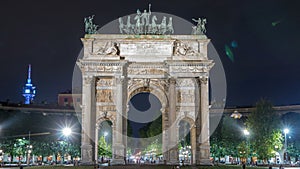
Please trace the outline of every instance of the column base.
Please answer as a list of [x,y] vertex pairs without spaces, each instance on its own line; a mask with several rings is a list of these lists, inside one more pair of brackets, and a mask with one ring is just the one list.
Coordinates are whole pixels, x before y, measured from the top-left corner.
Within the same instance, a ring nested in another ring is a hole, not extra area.
[[171,148],[169,151],[169,163],[173,165],[175,165],[179,164],[178,149],[176,148]]
[[210,159],[200,159],[200,164],[198,165],[212,166],[213,166],[213,165]]
[[114,165],[125,165],[125,160],[123,159],[112,159],[111,163],[109,164]]
[[111,165],[125,165],[125,160],[124,156],[125,148],[123,144],[117,143],[113,146],[113,158],[111,162]]
[[81,147],[81,164],[89,165],[90,164],[94,164],[93,160],[92,151],[92,145],[88,144],[83,144]]
[[205,143],[207,144],[203,144],[199,146],[199,150],[196,151],[196,163],[197,165],[201,165],[212,166],[213,165],[209,157],[210,157],[210,148],[209,144]]

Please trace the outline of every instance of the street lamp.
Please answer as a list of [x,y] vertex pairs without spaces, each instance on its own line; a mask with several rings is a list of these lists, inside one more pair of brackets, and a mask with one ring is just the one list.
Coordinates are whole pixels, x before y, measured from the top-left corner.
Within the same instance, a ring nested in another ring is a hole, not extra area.
[[248,137],[250,134],[250,132],[246,129],[244,129],[243,132],[246,138],[246,147],[247,145],[246,150],[247,150],[246,153],[246,164],[248,160],[248,153],[249,155],[248,149],[250,149],[249,146],[249,142]]
[[104,132],[104,138],[106,143],[107,143],[106,138],[107,135],[108,137],[108,132]]
[[244,129],[243,132],[245,136],[248,136],[250,134],[248,130],[246,129]]
[[26,146],[27,150],[27,165],[29,165],[30,164],[30,160],[32,151],[32,144],[31,146],[30,144]]
[[[68,140],[68,138],[72,133],[72,129],[68,127],[64,127],[66,128],[63,128],[62,132],[65,137],[65,139],[67,146],[67,152],[68,150],[69,144],[67,138]],[[62,164],[64,161],[65,151],[63,151],[62,155],[63,159],[62,157]]]
[[284,150],[285,158],[285,162],[287,162],[287,156],[288,158],[287,153],[287,134],[289,133],[289,129],[287,128],[285,128],[284,131],[284,142],[285,140],[284,145]]

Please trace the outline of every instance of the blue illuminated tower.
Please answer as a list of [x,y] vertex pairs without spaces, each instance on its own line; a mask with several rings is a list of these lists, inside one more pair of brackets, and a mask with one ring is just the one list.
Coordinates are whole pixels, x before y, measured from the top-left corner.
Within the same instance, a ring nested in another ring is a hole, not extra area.
[[25,101],[24,104],[29,104],[33,101],[33,97],[34,98],[36,93],[35,86],[33,86],[33,84],[31,82],[31,66],[29,63],[28,70],[28,75],[27,82],[23,88],[23,96],[25,97]]

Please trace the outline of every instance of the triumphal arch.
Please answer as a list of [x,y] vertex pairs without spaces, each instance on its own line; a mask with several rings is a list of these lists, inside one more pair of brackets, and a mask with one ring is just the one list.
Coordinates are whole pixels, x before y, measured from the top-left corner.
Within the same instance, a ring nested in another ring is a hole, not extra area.
[[143,31],[135,29],[129,30],[120,26],[120,31],[128,31],[124,34],[101,34],[92,31],[93,25],[88,25],[89,31],[82,40],[84,48],[84,54],[82,59],[79,59],[77,63],[81,70],[82,74],[82,137],[81,154],[83,163],[91,163],[98,159],[97,154],[98,131],[100,122],[107,120],[112,121],[112,164],[125,164],[125,161],[127,141],[126,136],[128,104],[129,100],[138,93],[147,92],[151,93],[157,97],[162,104],[161,112],[162,114],[162,139],[163,158],[166,164],[174,164],[178,163],[178,138],[179,122],[184,119],[190,123],[192,159],[192,164],[205,165],[210,164],[209,123],[209,71],[214,65],[213,61],[208,59],[207,47],[210,40],[202,32],[189,35],[173,35],[162,32],[153,32],[149,25],[144,25],[149,27]]

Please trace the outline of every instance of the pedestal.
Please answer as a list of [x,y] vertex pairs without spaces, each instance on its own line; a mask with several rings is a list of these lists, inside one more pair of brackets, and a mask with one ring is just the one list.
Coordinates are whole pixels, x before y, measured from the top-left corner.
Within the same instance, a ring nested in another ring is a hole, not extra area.
[[125,149],[124,145],[120,144],[117,144],[113,146],[113,158],[111,162],[111,165],[125,165],[124,152],[124,147]]
[[88,144],[83,144],[81,147],[81,164],[84,165],[91,165],[93,164],[92,155],[92,145]]

